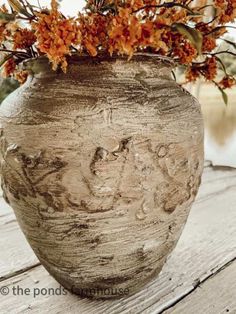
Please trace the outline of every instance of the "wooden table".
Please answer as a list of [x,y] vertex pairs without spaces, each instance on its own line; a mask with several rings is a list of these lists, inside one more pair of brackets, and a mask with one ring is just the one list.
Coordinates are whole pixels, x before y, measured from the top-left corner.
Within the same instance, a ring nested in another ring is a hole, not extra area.
[[69,313],[90,314],[143,313],[160,313],[201,314],[236,313],[236,170],[228,168],[219,168],[205,167],[202,185],[197,199],[193,207],[186,227],[176,248],[169,258],[160,276],[138,293],[125,299],[108,301],[93,301],[80,298],[67,292],[66,295],[54,295],[59,285],[40,264],[27,243],[19,228],[12,210],[8,207],[1,197],[0,200],[0,290],[4,295],[0,295],[0,314],[33,313]]

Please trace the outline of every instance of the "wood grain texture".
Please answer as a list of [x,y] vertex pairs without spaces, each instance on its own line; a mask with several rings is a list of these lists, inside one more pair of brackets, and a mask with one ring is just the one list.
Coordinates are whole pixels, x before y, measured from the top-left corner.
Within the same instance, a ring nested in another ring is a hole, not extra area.
[[0,194],[0,282],[19,273],[32,267],[33,266],[38,265],[39,262],[37,258],[33,253],[29,245],[25,240],[25,238],[21,231],[17,222],[14,214],[11,208],[6,203]]
[[11,207],[7,204],[3,198],[3,194],[0,188],[0,286],[3,281],[25,271],[40,265],[39,261],[26,241],[25,237],[20,228],[13,211]]
[[[110,314],[137,313],[154,314],[162,313],[176,303],[186,296],[186,300],[191,301],[191,295],[194,291],[199,292],[197,288],[201,282],[205,281],[207,297],[213,294],[217,287],[208,286],[207,282],[214,279],[211,276],[221,270],[223,266],[236,258],[236,214],[235,210],[236,196],[236,170],[225,168],[205,168],[200,192],[194,205],[184,231],[177,246],[171,255],[158,278],[149,284],[140,292],[128,298],[110,301],[92,301],[69,294],[65,296],[39,296],[35,299],[32,295],[15,297],[11,295],[4,297],[0,296],[0,308],[2,314],[15,313],[51,313]],[[41,266],[2,282],[0,286],[7,285],[11,288],[17,285],[27,288],[58,288],[58,284]],[[234,290],[235,285],[231,283],[235,277],[232,267],[229,271],[232,275],[231,279],[223,273],[220,282],[220,287],[224,287],[222,295],[218,294],[216,311],[211,314],[217,313],[224,309],[226,296],[230,311],[234,314],[235,302],[235,296],[231,294],[230,289]],[[216,298],[214,297],[204,304],[204,297],[199,302],[199,308],[193,299],[194,311],[191,311],[191,303],[187,313],[205,313],[205,309],[210,309],[216,303]],[[16,248],[20,245],[15,243]],[[208,310],[207,314],[212,313]]]
[[[52,71],[43,60],[37,62],[49,68],[30,78],[27,83],[5,100],[0,109],[2,166],[2,184],[6,199],[14,209],[18,221],[36,255],[49,272],[64,286],[76,293],[100,297],[120,296],[119,292],[129,288],[129,294],[134,293],[159,273],[168,255],[176,245],[198,190],[203,167],[203,124],[199,102],[171,79],[171,64],[150,55],[137,55],[129,62],[124,58],[99,57],[93,60],[89,57],[72,58],[67,75]],[[113,289],[111,294],[103,294],[104,289]]]
[[218,273],[201,285],[190,295],[182,301],[172,308],[165,312],[167,314],[188,314],[191,309],[191,313],[198,314],[216,314],[214,313],[221,314],[229,313],[236,314],[236,261]]

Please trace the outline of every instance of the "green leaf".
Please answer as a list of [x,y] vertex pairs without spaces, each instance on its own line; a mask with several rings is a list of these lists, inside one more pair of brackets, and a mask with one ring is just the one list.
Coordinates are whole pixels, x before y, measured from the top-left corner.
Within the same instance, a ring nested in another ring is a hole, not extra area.
[[12,92],[17,88],[19,87],[19,82],[18,82],[12,78],[7,78],[5,79],[0,79],[0,103]]
[[223,62],[219,57],[215,56],[216,59],[220,64],[222,68],[222,69],[227,77],[227,74],[228,76],[225,64]]
[[175,23],[171,25],[173,30],[178,32],[182,35],[188,38],[188,39],[194,46],[197,50],[199,55],[200,53],[201,55],[202,49],[203,37],[201,32],[197,30],[182,23]]
[[32,15],[28,13],[26,9],[21,4],[18,0],[8,0],[8,2],[11,8],[15,11],[22,14],[27,17],[30,18],[32,17]]
[[223,100],[226,106],[227,104],[228,106],[228,96],[223,89],[219,86],[218,87],[218,88],[222,95]]
[[7,61],[13,57],[13,54],[10,54],[6,56],[0,61],[0,68],[4,65],[6,61]]
[[0,20],[6,22],[12,21],[15,20],[16,14],[12,14],[1,12],[0,13]]

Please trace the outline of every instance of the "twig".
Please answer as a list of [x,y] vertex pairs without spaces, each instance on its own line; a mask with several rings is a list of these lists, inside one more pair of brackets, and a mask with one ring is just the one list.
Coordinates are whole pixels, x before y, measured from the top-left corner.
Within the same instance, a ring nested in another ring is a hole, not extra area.
[[189,7],[179,3],[170,2],[166,2],[168,3],[164,3],[159,5],[149,5],[143,6],[143,7],[133,11],[132,13],[136,13],[143,10],[148,9],[157,8],[155,9],[162,8],[167,8],[180,7],[185,9],[192,14],[195,14],[195,12],[189,8]]
[[235,56],[236,56],[236,53],[234,53],[230,51],[226,50],[227,51],[221,51],[213,53],[203,53],[204,55],[208,55],[215,56],[221,54],[229,54]]

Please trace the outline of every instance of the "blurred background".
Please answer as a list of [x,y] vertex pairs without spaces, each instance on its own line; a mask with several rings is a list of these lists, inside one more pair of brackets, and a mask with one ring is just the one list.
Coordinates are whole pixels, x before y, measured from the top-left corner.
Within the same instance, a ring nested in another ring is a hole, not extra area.
[[[236,167],[236,87],[226,91],[228,92],[229,103],[226,107],[222,98],[220,91],[212,84],[201,81],[198,81],[194,84],[188,85],[184,85],[201,103],[205,124],[205,159],[215,166],[223,166]],[[61,0],[61,9],[65,15],[73,16],[85,6],[85,1],[81,0]],[[13,80],[9,79],[6,80],[0,79],[0,102],[13,90],[18,87],[18,83]],[[236,57],[226,54],[220,55],[220,57],[229,70],[228,72],[233,75],[236,75]],[[226,36],[226,39],[236,43],[236,30],[232,28]],[[230,50],[234,49],[232,46],[222,41],[217,49],[226,50]],[[181,82],[183,79],[183,72],[181,68],[177,72],[177,80]],[[41,6],[46,6],[50,4],[50,0],[40,0]],[[194,0],[204,4],[208,2],[207,0]],[[31,0],[31,4],[37,4],[39,0]],[[210,11],[206,17],[206,18],[210,18]],[[0,2],[3,3],[7,1],[5,0]]]
[[223,166],[236,167],[236,89],[235,87],[227,91],[229,99],[229,104],[226,106],[218,89],[214,86],[210,84],[202,83],[197,94],[199,100],[201,105],[205,123],[205,159],[215,166]]

